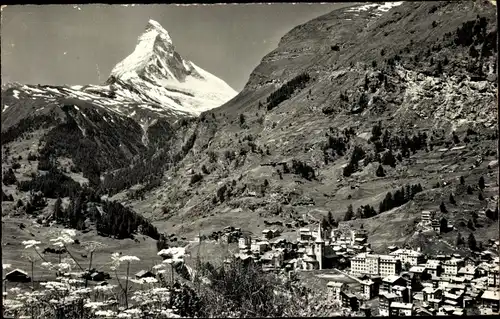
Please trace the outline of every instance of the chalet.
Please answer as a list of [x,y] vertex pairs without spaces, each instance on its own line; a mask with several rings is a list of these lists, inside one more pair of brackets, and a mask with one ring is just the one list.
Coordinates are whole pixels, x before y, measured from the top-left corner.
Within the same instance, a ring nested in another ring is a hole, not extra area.
[[431,222],[431,227],[435,232],[440,233],[440,229],[441,229],[440,221],[436,219],[432,219]]
[[458,272],[460,268],[464,266],[464,262],[463,259],[452,258],[454,259],[447,260],[443,263],[444,275],[444,276],[449,277],[458,275]]
[[490,309],[494,312],[498,313],[499,312],[500,304],[500,292],[497,290],[487,290],[482,294],[481,298],[483,306]]
[[11,282],[23,282],[21,283],[31,282],[31,277],[25,272],[19,269],[14,269],[5,275],[5,279],[4,280]]
[[312,239],[312,233],[309,228],[302,228],[300,229],[299,230],[299,241],[308,241]]
[[477,277],[478,273],[477,267],[476,266],[472,266],[468,265],[470,266],[461,267],[458,272],[458,276],[468,280],[471,280]]
[[438,286],[439,288],[443,288],[443,289],[447,287],[448,286],[450,282],[450,278],[444,277],[439,277],[438,280]]
[[342,305],[344,308],[348,308],[352,310],[353,311],[358,311],[359,307],[359,301],[357,297],[353,294],[348,292],[342,291],[341,293],[341,297]]
[[442,298],[442,290],[441,288],[425,287],[422,291],[423,295],[423,299],[424,301],[428,301],[434,299],[441,300]]
[[274,251],[268,251],[263,254],[261,258],[261,260],[263,263],[263,265],[267,265],[269,267],[276,268],[280,268],[283,266],[284,260],[284,255],[282,251],[272,250]]
[[434,217],[434,213],[430,211],[422,211],[421,214],[421,218],[422,222],[426,223],[430,223],[431,221]]
[[463,304],[463,299],[464,295],[463,290],[461,293],[457,293],[455,294],[447,292],[444,293],[444,303],[449,305],[456,306],[454,307],[458,306],[461,307]]
[[135,274],[136,279],[141,279],[149,277],[156,277],[155,274],[150,271],[146,270],[141,270]]
[[379,288],[378,284],[371,280],[361,281],[363,294],[368,300],[370,300],[376,296],[377,296],[379,291],[378,287]]
[[382,290],[386,292],[391,292],[393,287],[397,285],[402,286],[406,286],[406,280],[403,278],[399,276],[395,275],[391,275],[384,278],[383,277],[381,289]]
[[397,295],[390,293],[383,292],[379,294],[379,312],[380,316],[384,317],[388,317],[390,314],[390,310],[392,302],[399,300],[399,298]]
[[441,261],[437,260],[428,260],[425,265],[425,267],[428,273],[432,276],[440,276],[442,271]]
[[415,314],[415,307],[412,303],[392,302],[390,305],[390,316],[414,316]]
[[421,282],[425,281],[431,277],[431,276],[428,272],[426,267],[424,266],[412,266],[408,272],[412,277],[412,286],[414,290],[418,287]]
[[267,250],[268,246],[268,242],[264,241],[260,241],[258,242],[252,243],[250,248],[252,253],[256,254],[260,254],[259,255],[263,253]]
[[398,285],[394,285],[396,286],[393,286],[390,292],[395,294],[399,296],[401,300],[401,301],[406,303],[410,302],[410,289],[406,288],[408,287]]
[[474,258],[470,257],[466,257],[465,259],[464,257],[464,263],[465,267],[472,267],[476,266],[476,260]]
[[360,306],[360,310],[364,313],[365,317],[371,317],[371,309],[369,305],[365,303]]
[[500,284],[499,271],[500,267],[498,265],[494,267],[490,267],[488,271],[488,286],[493,287],[498,287]]
[[347,289],[347,285],[345,283],[339,282],[331,281],[327,283],[327,287],[329,292],[333,297],[333,298],[337,300],[341,300],[341,292],[345,291]]
[[264,229],[262,232],[263,238],[264,240],[268,239],[266,240],[272,239],[274,234],[273,231],[272,231],[268,229]]
[[240,250],[244,250],[249,248],[251,244],[251,238],[247,236],[242,236],[244,237],[240,237],[238,241],[238,246]]
[[417,308],[415,311],[415,315],[418,316],[434,316],[436,312],[431,309],[432,310],[428,310],[424,308]]
[[412,266],[414,266],[424,262],[425,259],[423,254],[421,252],[408,249],[399,249],[395,251],[390,253],[390,255],[395,257],[400,260],[402,264],[404,264],[408,263]]
[[104,280],[108,279],[104,272],[98,271],[100,272],[94,272],[90,274],[90,280],[93,281],[106,281]]

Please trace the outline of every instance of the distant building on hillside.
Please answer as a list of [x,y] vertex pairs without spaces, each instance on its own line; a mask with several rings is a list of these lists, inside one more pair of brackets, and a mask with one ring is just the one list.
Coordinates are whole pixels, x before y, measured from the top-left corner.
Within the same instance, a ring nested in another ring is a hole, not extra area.
[[401,270],[401,261],[393,256],[387,255],[380,255],[361,253],[351,258],[351,272],[358,274],[378,275],[385,276],[394,275],[398,274]]
[[396,258],[401,260],[402,264],[404,264],[408,263],[412,266],[415,266],[423,262],[424,262],[425,258],[423,254],[419,251],[416,251],[408,249],[399,249],[389,254],[392,256],[396,257]]
[[430,223],[432,219],[433,219],[435,214],[434,212],[425,210],[421,212],[421,218],[422,222],[426,223]]

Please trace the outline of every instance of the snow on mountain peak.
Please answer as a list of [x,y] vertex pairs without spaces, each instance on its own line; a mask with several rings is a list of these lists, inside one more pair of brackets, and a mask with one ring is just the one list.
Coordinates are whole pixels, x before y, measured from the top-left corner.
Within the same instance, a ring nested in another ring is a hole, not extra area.
[[144,33],[139,36],[136,47],[132,53],[114,67],[107,84],[123,88],[116,91],[117,95],[132,99],[138,102],[158,104],[162,107],[182,113],[188,113],[196,115],[206,110],[222,105],[238,93],[222,80],[181,57],[176,51],[168,32],[157,22],[149,19]]

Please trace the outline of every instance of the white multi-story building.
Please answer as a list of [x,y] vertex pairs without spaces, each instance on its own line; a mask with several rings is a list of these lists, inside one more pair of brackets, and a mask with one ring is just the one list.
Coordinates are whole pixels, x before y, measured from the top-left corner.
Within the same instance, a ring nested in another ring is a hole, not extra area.
[[412,266],[415,266],[423,262],[424,262],[425,258],[423,254],[421,252],[408,249],[399,249],[389,254],[401,260],[401,263],[404,264],[408,263]]
[[341,282],[336,282],[332,281],[327,283],[328,290],[332,297],[337,300],[341,300],[341,292],[346,290],[347,286],[346,284]]
[[379,255],[362,253],[355,256],[351,259],[351,272],[359,274],[378,275],[384,276],[395,275],[401,271],[401,262],[392,256],[386,255]]
[[441,261],[437,260],[428,260],[426,264],[425,263],[425,267],[430,275],[435,276],[435,277],[440,276],[442,268],[442,264]]
[[398,274],[401,270],[401,261],[397,259],[393,256],[387,255],[381,255],[379,261],[380,259],[379,268],[379,273],[380,275],[385,277],[386,276],[394,275]]
[[240,250],[244,250],[249,248],[251,244],[251,240],[250,237],[240,237],[238,241],[238,245]]
[[262,241],[258,241],[260,242],[253,242],[251,245],[251,252],[255,254],[261,254],[265,252],[267,250],[268,246],[268,242]]
[[422,211],[421,214],[421,218],[422,222],[426,223],[430,223],[434,216],[434,213],[430,211]]
[[447,277],[452,277],[457,276],[459,271],[464,265],[464,261],[463,259],[451,258],[453,259],[446,260],[443,264],[444,276]]

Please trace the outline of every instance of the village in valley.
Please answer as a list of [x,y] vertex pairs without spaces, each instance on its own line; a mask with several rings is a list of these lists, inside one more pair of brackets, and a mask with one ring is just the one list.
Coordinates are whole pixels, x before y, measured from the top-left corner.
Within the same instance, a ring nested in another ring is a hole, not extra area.
[[[297,229],[296,240],[292,241],[282,237],[279,230],[271,229],[264,229],[259,237],[244,235],[241,229],[229,226],[217,233],[217,241],[228,243],[238,241],[239,252],[232,256],[245,262],[254,262],[261,265],[264,271],[286,274],[290,278],[305,272],[320,272],[315,276],[323,278],[333,278],[326,283],[329,297],[351,313],[363,316],[463,315],[478,314],[499,314],[500,298],[499,258],[497,253],[499,246],[499,239],[490,239],[487,247],[471,255],[449,254],[426,255],[418,248],[389,246],[386,254],[375,254],[367,240],[367,232],[361,228],[355,229],[341,222],[336,229],[324,230],[320,223],[312,229],[308,228]],[[422,211],[419,225],[422,229],[439,233],[445,228],[454,227],[436,218],[434,212]],[[195,241],[205,240],[198,236]]]

